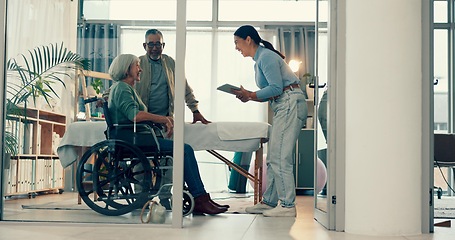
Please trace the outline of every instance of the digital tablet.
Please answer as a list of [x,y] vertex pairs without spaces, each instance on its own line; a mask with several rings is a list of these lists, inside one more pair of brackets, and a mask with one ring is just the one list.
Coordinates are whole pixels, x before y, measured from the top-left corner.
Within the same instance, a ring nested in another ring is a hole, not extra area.
[[225,84],[223,85],[218,87],[217,90],[219,90],[230,94],[234,94],[234,93],[230,91],[233,90],[240,90],[240,87],[235,86],[230,84]]

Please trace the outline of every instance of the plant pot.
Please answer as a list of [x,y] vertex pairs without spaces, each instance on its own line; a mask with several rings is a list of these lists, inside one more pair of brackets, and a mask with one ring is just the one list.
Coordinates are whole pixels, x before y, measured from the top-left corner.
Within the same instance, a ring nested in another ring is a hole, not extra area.
[[27,99],[27,107],[38,109],[42,109],[41,108],[43,104],[43,99],[41,97],[37,97],[37,99],[36,97],[34,101],[32,98]]
[[306,91],[308,96],[308,99],[314,99],[314,88],[310,88],[308,83],[305,87],[306,87]]

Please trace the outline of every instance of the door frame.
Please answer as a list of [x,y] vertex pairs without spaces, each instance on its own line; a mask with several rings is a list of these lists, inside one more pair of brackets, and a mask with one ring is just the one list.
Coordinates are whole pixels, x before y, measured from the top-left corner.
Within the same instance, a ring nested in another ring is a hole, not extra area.
[[[329,138],[330,144],[334,145],[333,154],[329,154],[331,163],[332,161],[336,167],[333,171],[335,171],[335,177],[331,178],[333,182],[331,186],[335,186],[334,192],[336,197],[336,202],[335,215],[333,220],[336,231],[345,231],[345,196],[346,148],[346,90],[346,66],[345,62],[346,56],[346,37],[344,33],[346,32],[346,11],[342,11],[332,10],[336,13],[331,14],[332,19],[331,24],[334,37],[330,44],[334,46],[335,56],[335,63],[331,71],[335,71],[333,75],[336,80],[331,82],[332,89],[334,89],[332,98],[336,100],[331,104],[335,107],[330,108],[330,116],[334,116],[335,120],[336,121],[330,121],[329,126],[335,133],[334,138]],[[333,9],[346,9],[346,0],[336,0]],[[337,126],[335,128],[335,122]]]
[[422,233],[430,233],[434,232],[434,207],[433,203],[434,197],[433,191],[434,181],[434,164],[432,160],[434,157],[433,147],[434,125],[434,92],[433,85],[434,73],[433,66],[434,62],[433,37],[434,26],[433,21],[433,0],[431,1],[421,0],[422,28],[422,54],[421,52],[422,60],[422,137],[421,142],[422,148],[421,152],[422,158],[422,165],[421,202],[422,215],[421,220],[421,227]]
[[[329,183],[328,193],[336,195],[336,206],[333,211],[329,207],[328,224],[328,229],[332,230],[341,231],[345,231],[345,180],[346,158],[345,147],[346,128],[344,127],[346,122],[346,71],[345,61],[346,57],[346,38],[344,34],[346,31],[346,11],[341,11],[346,9],[346,0],[333,0],[329,2],[330,15],[329,19],[330,49],[331,56],[329,60],[331,65],[329,69],[329,79],[337,79],[329,83],[329,107],[329,117],[333,118],[329,122],[328,131],[332,133],[328,138],[328,144],[332,147],[328,153],[328,161],[332,164],[328,171]],[[421,207],[422,211],[421,224],[421,229],[422,233],[429,233],[434,232],[434,223],[433,188],[434,182],[433,161],[428,161],[433,158],[433,138],[434,112],[433,103],[434,102],[433,83],[433,1],[421,0],[422,28],[422,115],[422,150],[421,169],[422,173],[421,192]],[[315,216],[319,214],[317,209],[315,209]],[[335,98],[335,102],[330,100]]]
[[[340,1],[334,0],[328,0],[328,7],[329,13],[327,22],[328,48],[328,67],[327,80],[328,107],[327,148],[327,212],[322,211],[316,207],[317,192],[314,193],[314,218],[329,230],[344,231],[344,184],[345,180],[344,161],[344,140],[338,140],[345,137],[344,129],[336,126],[344,126],[345,118],[345,97],[344,90],[345,78],[338,79],[340,76],[338,64],[345,61],[339,61],[339,51],[342,50],[344,54],[345,47],[341,45],[338,39],[337,30],[339,22],[337,18],[339,12],[337,7]],[[317,112],[319,97],[317,85],[319,84],[317,75],[315,85],[315,116],[314,121],[316,121],[315,127],[314,166],[317,166],[318,155],[317,138]],[[316,43],[315,54],[318,50],[318,27],[319,23],[316,23],[315,34],[316,32],[315,41]],[[316,167],[315,174],[314,186],[316,186],[317,178]],[[317,70],[317,63],[319,57],[315,56],[315,65]],[[314,74],[319,74],[316,70]],[[344,67],[342,69],[344,74]]]
[[[3,146],[5,132],[3,131],[4,127],[5,111],[4,111],[6,90],[5,83],[6,85],[6,71],[5,67],[6,63],[6,20],[7,20],[6,13],[7,0],[0,0],[0,16],[0,47],[0,64],[0,75],[2,80],[0,82],[0,106],[2,106],[0,109],[0,129],[2,129],[1,138],[1,142]],[[3,182],[4,176],[4,172],[3,167],[5,163],[3,161],[4,152],[4,148],[0,150],[1,154],[0,161],[0,193],[2,197],[0,201],[0,221],[4,220],[3,219],[4,200],[3,196],[4,196],[3,192],[5,191]]]

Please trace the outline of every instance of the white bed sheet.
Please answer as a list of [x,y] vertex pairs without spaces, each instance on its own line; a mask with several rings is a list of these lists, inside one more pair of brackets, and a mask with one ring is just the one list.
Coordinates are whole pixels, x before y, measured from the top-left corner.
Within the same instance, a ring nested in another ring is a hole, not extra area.
[[[252,152],[258,150],[261,146],[261,140],[268,138],[270,129],[270,124],[262,122],[214,122],[206,125],[201,123],[191,124],[185,124],[185,129],[184,142],[192,146],[195,151],[206,150],[219,150],[239,152]],[[63,167],[66,168],[78,159],[77,147],[89,147],[105,139],[104,131],[106,130],[106,122],[75,122],[68,125],[65,133],[57,149],[58,156]]]

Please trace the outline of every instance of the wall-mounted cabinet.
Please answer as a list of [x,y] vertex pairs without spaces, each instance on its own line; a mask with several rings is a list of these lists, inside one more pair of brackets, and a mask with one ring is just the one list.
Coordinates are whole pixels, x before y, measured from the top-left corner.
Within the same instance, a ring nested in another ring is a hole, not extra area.
[[66,116],[61,114],[43,110],[28,108],[24,111],[24,114],[12,115],[7,116],[6,126],[6,130],[14,134],[18,140],[16,156],[11,156],[10,161],[5,164],[7,172],[6,177],[5,196],[28,194],[32,196],[39,192],[61,192],[64,187],[64,171],[56,152],[57,147],[66,130]]

